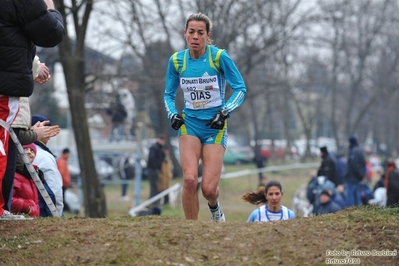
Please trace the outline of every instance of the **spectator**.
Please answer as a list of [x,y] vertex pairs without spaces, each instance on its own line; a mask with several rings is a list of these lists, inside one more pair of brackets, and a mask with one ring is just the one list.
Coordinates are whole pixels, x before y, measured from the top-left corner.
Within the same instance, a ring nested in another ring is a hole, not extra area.
[[[29,102],[29,97],[20,97],[19,102],[20,106],[18,114],[12,124],[12,127],[22,145],[33,143],[38,139],[38,135],[42,136],[49,135],[52,137],[56,135],[61,131],[58,125],[50,127],[45,126],[46,123],[38,123],[35,125],[31,126],[31,116]],[[10,141],[8,147],[7,166],[2,183],[2,189],[4,201],[4,209],[10,211],[15,171],[17,152],[16,146],[13,141]],[[35,56],[32,69],[34,79],[36,83],[42,84],[48,81],[50,77],[49,71],[45,64],[40,62],[39,58]]]
[[[19,97],[28,97],[32,94],[33,88],[32,65],[36,49],[36,45],[44,47],[53,47],[61,42],[65,33],[61,14],[54,9],[54,3],[50,0],[32,0],[30,1],[2,1],[0,12],[0,17],[3,21],[0,25],[0,56],[1,60],[0,69],[0,105],[0,119],[10,124],[14,121],[19,109]],[[9,139],[9,133],[2,127],[0,127],[0,140],[2,144],[2,156],[0,156],[0,219],[12,219],[13,217],[9,211],[4,212],[4,199],[2,186],[4,175],[6,170]],[[15,155],[9,163],[12,174],[9,176],[13,177],[15,170]]]
[[[162,163],[159,181],[158,186],[158,193],[159,193],[169,188],[173,177],[173,165],[170,157],[170,153],[169,149],[165,147],[163,150],[164,154],[164,159]],[[169,202],[169,197],[167,194],[163,199],[163,204],[168,204]]]
[[[42,171],[44,175],[44,178],[49,187],[54,194],[56,202],[55,203],[56,208],[61,217],[63,214],[64,202],[63,204],[62,178],[57,166],[55,156],[48,147],[47,144],[50,138],[48,137],[44,137],[35,142],[37,149],[37,153],[33,163],[37,165]],[[41,115],[33,115],[32,118],[32,124],[36,124],[38,122],[48,121],[50,120]],[[50,122],[47,126],[51,126]]]
[[320,176],[316,177],[312,177],[308,184],[307,191],[307,198],[312,205],[314,205],[317,201],[320,194],[324,189],[330,189],[331,191],[335,191],[335,184],[326,177],[324,176]]
[[281,200],[283,196],[282,187],[279,181],[272,180],[267,183],[264,190],[258,190],[258,192],[251,192],[246,194],[242,196],[242,199],[252,204],[258,205],[259,207],[251,213],[247,221],[248,222],[265,222],[281,220],[286,220],[295,218],[294,212],[281,204]]
[[349,143],[349,154],[347,162],[347,169],[344,180],[345,178],[346,199],[348,207],[354,206],[362,204],[360,186],[360,184],[365,176],[365,168],[366,170],[365,162],[365,158],[363,153],[358,144],[357,137],[352,136],[348,139]]
[[386,172],[385,172],[380,175],[380,179],[376,182],[373,188],[373,192],[375,192],[377,189],[382,187],[385,188],[385,176]]
[[316,215],[320,215],[337,212],[337,211],[341,210],[341,208],[337,203],[332,200],[332,191],[327,189],[325,189],[320,193],[317,205],[314,205],[313,213]]
[[57,161],[57,167],[61,175],[62,179],[62,189],[63,201],[66,212],[67,210],[67,206],[65,203],[65,191],[70,187],[71,181],[71,177],[68,166],[68,161],[70,154],[70,150],[66,147],[65,150],[64,148],[60,157]]
[[366,180],[365,180],[367,185],[370,186],[373,172],[373,168],[369,158],[366,158],[365,164],[366,166]]
[[165,139],[164,135],[158,135],[157,138],[156,143],[155,143],[150,147],[147,166],[148,170],[148,177],[150,185],[150,198],[151,198],[158,194],[158,187],[159,179],[161,171],[162,164],[165,156],[163,151],[163,147],[165,143]]
[[320,147],[320,155],[322,159],[322,161],[317,173],[317,176],[326,176],[330,181],[334,183],[335,187],[339,185],[338,181],[336,177],[336,173],[335,169],[336,169],[334,160],[330,155],[328,151],[326,146],[322,146],[324,147]]
[[[118,97],[116,104],[107,110],[107,114],[112,116],[111,117],[112,125],[109,138],[109,142],[112,142],[115,138],[117,142],[121,141],[124,130],[124,126],[125,120],[127,116],[127,113],[124,106],[120,101]],[[115,135],[115,131],[117,131],[116,134],[116,138]]]
[[[12,201],[10,209],[16,212],[23,213],[27,214],[31,216],[36,217],[40,215],[40,217],[45,217],[52,216],[52,213],[32,178],[31,173],[29,172],[22,159],[23,158],[18,155],[16,163],[15,185],[14,187]],[[43,173],[36,165],[32,164],[35,169],[37,174],[46,190],[49,197],[55,205],[55,198],[54,194],[49,187],[46,182],[44,178]],[[23,146],[26,153],[31,163],[32,163],[36,155],[37,149],[35,144],[31,143],[31,144]]]
[[386,191],[385,187],[378,187],[373,193],[373,198],[368,201],[368,204],[376,205],[381,207],[385,207],[386,205],[387,200]]
[[[22,156],[18,156],[16,164],[16,171],[15,176],[13,193],[11,207],[11,211],[16,213],[25,214],[34,217],[38,217],[40,214],[39,201],[38,190],[35,183],[30,174],[21,157]],[[30,161],[32,163],[36,155],[36,148],[35,144],[31,143],[23,146],[24,150]],[[37,172],[39,168],[34,164],[33,166]]]
[[329,190],[331,193],[331,199],[342,208],[346,208],[346,203],[344,198],[341,193],[340,194],[336,188],[335,189],[335,184],[329,180],[324,176],[318,176],[320,177],[316,177],[312,178],[308,185],[307,192],[307,197],[309,201],[313,206],[313,207],[319,204],[319,200],[321,192],[324,190]]
[[368,201],[368,204],[372,204],[377,205],[381,207],[385,207],[386,205],[387,200],[386,193],[386,189],[384,186],[385,177],[385,173],[384,173],[380,175],[380,179],[375,183],[373,190],[373,198]]
[[398,207],[399,203],[399,171],[397,168],[393,159],[389,159],[386,164],[387,168],[385,176],[385,184],[387,199],[386,206],[389,207]]
[[[255,150],[255,155],[253,161],[255,164],[258,170],[264,168],[265,166],[265,164],[266,158],[261,155],[260,150],[261,149],[257,148]],[[264,186],[266,182],[266,178],[264,177],[262,172],[258,172],[258,177],[259,181],[258,186]]]
[[346,173],[347,169],[346,159],[345,159],[343,154],[337,154],[336,157],[335,165],[336,179],[338,184],[336,188],[337,188],[338,193],[339,193],[343,195],[345,194],[343,193],[345,188],[344,185],[344,177]]
[[128,195],[127,194],[128,184],[129,180],[132,180],[135,174],[135,166],[134,161],[131,155],[127,154],[122,156],[119,161],[119,176],[122,182],[121,189],[121,196],[120,200],[123,201],[129,201],[130,199]]

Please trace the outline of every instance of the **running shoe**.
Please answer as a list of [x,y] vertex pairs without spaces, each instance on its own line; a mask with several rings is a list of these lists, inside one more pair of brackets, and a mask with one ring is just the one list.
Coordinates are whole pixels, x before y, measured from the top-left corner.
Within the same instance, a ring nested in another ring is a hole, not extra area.
[[208,207],[210,211],[211,215],[211,221],[218,222],[225,222],[225,217],[223,212],[220,206],[220,204],[217,205],[219,206],[215,209],[211,209],[208,203]]
[[0,217],[0,220],[28,220],[22,215],[15,215],[6,210],[5,209],[3,213]]

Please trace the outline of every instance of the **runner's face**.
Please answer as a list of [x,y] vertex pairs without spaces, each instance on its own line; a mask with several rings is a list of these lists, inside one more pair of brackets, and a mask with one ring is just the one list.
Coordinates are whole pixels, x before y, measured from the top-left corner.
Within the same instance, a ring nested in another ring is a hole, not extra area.
[[271,186],[265,194],[266,200],[267,198],[269,208],[278,207],[280,206],[281,199],[283,195],[283,194],[278,187],[274,186]]
[[201,21],[190,21],[188,24],[187,28],[184,32],[184,34],[187,44],[192,52],[205,52],[205,48],[207,43],[207,41],[210,35],[211,34],[206,31],[206,26],[205,22]]

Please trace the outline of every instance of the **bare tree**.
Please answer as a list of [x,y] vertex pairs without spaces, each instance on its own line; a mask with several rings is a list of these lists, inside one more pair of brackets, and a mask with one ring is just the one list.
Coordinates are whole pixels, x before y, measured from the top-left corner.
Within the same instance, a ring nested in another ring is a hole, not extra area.
[[[331,82],[332,91],[331,118],[335,138],[339,147],[341,137],[351,135],[357,133],[365,138],[367,134],[366,132],[359,130],[364,118],[379,97],[381,90],[381,86],[376,87],[373,83],[377,73],[375,71],[377,61],[382,47],[379,43],[382,39],[383,33],[386,27],[389,16],[388,11],[392,6],[393,1],[388,0],[383,1],[339,1],[319,2],[323,14],[331,25],[330,27],[332,34],[324,34],[319,39],[330,44],[331,52],[332,69]],[[338,122],[344,120],[344,124]]]
[[[196,0],[142,1],[125,0],[115,1],[99,12],[112,18],[113,24],[101,24],[102,35],[116,41],[118,49],[131,52],[134,57],[139,59],[140,73],[129,77],[145,89],[142,100],[146,107],[145,113],[154,121],[151,125],[154,129],[172,135],[163,107],[164,78],[167,60],[172,53],[185,47],[183,35],[185,20],[189,14],[200,12],[207,14],[214,23],[212,38],[218,47],[227,49],[241,71],[248,87],[248,93],[242,107],[237,110],[229,121],[229,131],[248,135],[247,139],[261,139],[268,135],[287,139],[289,147],[291,139],[304,133],[309,140],[317,135],[323,125],[341,147],[342,138],[357,132],[363,140],[373,130],[367,123],[372,107],[377,105],[379,97],[392,91],[394,81],[392,77],[397,67],[396,54],[392,52],[395,34],[390,33],[397,23],[394,19],[395,1],[384,0],[378,1],[358,1],[338,0],[313,2],[298,0],[273,1],[269,0],[239,1],[228,0],[224,1]],[[315,85],[306,70],[313,69],[315,65],[326,67],[325,78],[319,86],[323,91],[308,87]],[[291,128],[293,119],[300,125],[297,129]],[[386,61],[389,55],[394,59]]]
[[[56,9],[60,11],[63,16],[65,24],[66,36],[64,40],[59,46],[60,60],[64,70],[65,78],[66,82],[74,132],[79,160],[83,187],[85,211],[86,216],[96,218],[106,217],[107,214],[105,196],[96,173],[91,144],[85,106],[85,79],[86,75],[85,62],[85,40],[89,19],[93,6],[93,1],[78,1],[74,0],[70,1],[55,0]],[[72,26],[75,32],[70,32],[69,21],[72,21]]]

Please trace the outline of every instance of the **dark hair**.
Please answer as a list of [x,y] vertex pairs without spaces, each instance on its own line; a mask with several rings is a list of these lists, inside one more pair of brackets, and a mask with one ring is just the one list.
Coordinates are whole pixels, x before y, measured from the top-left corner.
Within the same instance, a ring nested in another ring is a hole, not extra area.
[[269,188],[275,186],[279,188],[280,192],[282,192],[282,187],[280,182],[275,180],[270,180],[266,185],[264,189],[260,189],[256,192],[251,192],[247,193],[242,196],[242,199],[252,204],[257,205],[261,203],[267,203],[267,199],[265,198],[264,194],[268,192]]
[[66,154],[71,152],[70,151],[69,148],[65,148],[64,150],[63,148],[62,154]]
[[326,146],[322,146],[324,147],[320,147],[320,151],[326,154],[328,154],[328,150]]
[[166,135],[162,133],[158,133],[160,134],[157,134],[157,138],[163,140],[164,140],[166,139]]
[[[192,14],[186,19],[185,30],[187,30],[189,22],[192,21],[201,21],[205,23],[207,33],[211,32],[213,25],[211,21],[208,16],[199,12],[200,13]],[[208,44],[212,44],[212,39],[208,38]]]
[[276,180],[272,180],[268,182],[265,187],[265,191],[263,192],[267,193],[269,188],[275,186],[279,188],[280,192],[282,192],[282,187],[280,182]]

